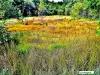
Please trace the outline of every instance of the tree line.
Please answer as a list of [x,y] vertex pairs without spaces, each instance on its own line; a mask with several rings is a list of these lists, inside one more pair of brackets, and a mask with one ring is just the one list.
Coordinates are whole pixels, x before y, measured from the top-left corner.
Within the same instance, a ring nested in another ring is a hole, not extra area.
[[1,0],[0,3],[0,19],[13,18],[18,18],[24,16],[22,17],[34,16],[49,15],[66,15],[70,16],[70,15],[75,18],[81,18],[83,17],[95,19],[99,18],[100,14],[100,0],[65,0],[62,2],[50,2],[47,0]]

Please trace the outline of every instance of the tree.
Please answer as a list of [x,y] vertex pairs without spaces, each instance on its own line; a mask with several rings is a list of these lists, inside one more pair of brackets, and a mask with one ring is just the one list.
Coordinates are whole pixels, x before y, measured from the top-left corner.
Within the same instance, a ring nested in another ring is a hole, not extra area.
[[74,16],[74,19],[79,18],[80,18],[80,15],[78,14],[80,14],[82,9],[84,8],[84,4],[80,2],[78,2],[74,4],[71,9],[71,13],[70,13],[73,18]]
[[4,17],[6,18],[4,19],[9,18],[19,18],[20,16],[19,9],[16,7],[11,7],[10,9],[6,11]]
[[100,18],[100,0],[87,0],[87,5],[86,3],[87,8],[96,13],[97,11],[97,14]]
[[43,0],[40,0],[40,3],[38,9],[38,15],[40,16],[44,15],[43,14],[44,9],[45,9]]
[[22,5],[24,2],[24,0],[14,0],[13,3],[13,5],[18,7],[22,7]]
[[23,11],[23,15],[26,16],[30,16],[37,15],[37,11],[36,13],[37,9],[37,8],[33,2],[25,2],[24,4]]
[[3,19],[4,19],[5,12],[9,10],[12,6],[12,1],[8,0],[1,0],[0,3],[0,18]]
[[63,5],[60,5],[58,8],[57,13],[58,11],[58,15],[64,15],[64,10],[65,10]]
[[24,10],[23,11],[24,7],[23,9],[24,1],[25,0],[14,0],[13,2],[14,8],[15,6],[18,10],[20,17],[22,17]]

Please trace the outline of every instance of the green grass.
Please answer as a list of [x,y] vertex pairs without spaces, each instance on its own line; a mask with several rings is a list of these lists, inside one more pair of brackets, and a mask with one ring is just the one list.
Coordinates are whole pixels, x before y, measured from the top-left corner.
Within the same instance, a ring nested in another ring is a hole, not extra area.
[[55,50],[61,48],[66,48],[68,46],[66,44],[62,43],[58,43],[56,44],[51,44],[48,50],[53,51],[51,50]]

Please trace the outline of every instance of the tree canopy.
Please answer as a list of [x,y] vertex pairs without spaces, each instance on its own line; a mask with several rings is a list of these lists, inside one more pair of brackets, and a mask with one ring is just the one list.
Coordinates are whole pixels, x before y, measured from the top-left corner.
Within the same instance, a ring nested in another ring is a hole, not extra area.
[[[36,16],[40,13],[42,12],[44,16],[45,15],[70,15],[74,17],[83,17],[98,18],[100,15],[100,0],[63,0],[63,2],[50,2],[47,0],[1,0],[0,3],[0,17],[5,17],[3,16],[8,14],[6,13],[12,10],[16,10],[17,11],[12,13],[16,13],[14,15],[11,13],[7,13],[9,14],[8,19],[10,15],[10,17],[11,17],[15,17],[13,16],[17,17],[16,15],[20,14],[18,15],[22,14],[22,16]],[[18,12],[21,11],[21,13]],[[76,13],[73,13],[74,12]]]

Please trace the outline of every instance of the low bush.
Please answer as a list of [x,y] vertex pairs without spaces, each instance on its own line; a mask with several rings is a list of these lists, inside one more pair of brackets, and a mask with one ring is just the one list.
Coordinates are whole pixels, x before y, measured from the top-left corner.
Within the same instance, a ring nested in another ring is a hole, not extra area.
[[4,42],[10,39],[10,34],[7,30],[7,27],[4,23],[0,23],[0,42]]

